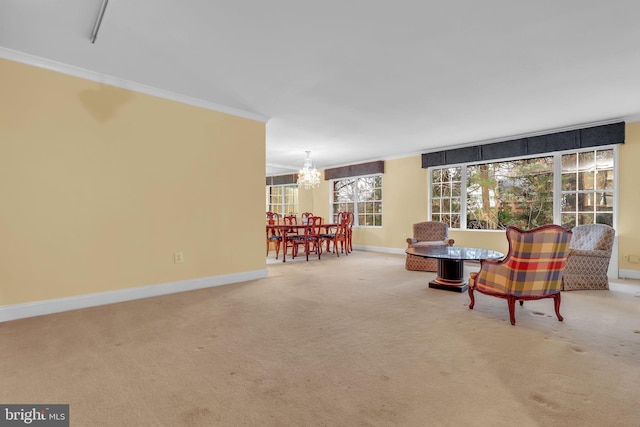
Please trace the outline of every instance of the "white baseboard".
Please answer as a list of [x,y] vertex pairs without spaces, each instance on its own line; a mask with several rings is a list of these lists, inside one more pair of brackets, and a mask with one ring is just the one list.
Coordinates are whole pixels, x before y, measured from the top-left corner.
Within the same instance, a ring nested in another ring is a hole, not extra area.
[[13,320],[44,315],[73,310],[98,306],[175,293],[200,289],[265,278],[268,274],[266,269],[258,270],[234,274],[223,275],[140,287],[61,298],[0,307],[0,323]]
[[628,270],[620,269],[618,272],[618,277],[622,279],[640,279],[640,271],[636,270]]
[[399,254],[404,255],[405,253],[405,249],[391,248],[387,247],[365,246],[358,245],[354,245],[353,248],[359,250],[374,252],[378,252],[394,254]]

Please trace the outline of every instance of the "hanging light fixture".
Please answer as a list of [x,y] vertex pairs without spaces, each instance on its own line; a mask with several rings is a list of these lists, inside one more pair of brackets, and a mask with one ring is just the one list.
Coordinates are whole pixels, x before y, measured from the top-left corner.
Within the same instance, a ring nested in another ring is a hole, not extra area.
[[306,159],[303,168],[299,171],[297,185],[306,189],[310,189],[319,186],[320,182],[320,174],[316,168],[313,165],[310,155],[310,151],[306,151]]

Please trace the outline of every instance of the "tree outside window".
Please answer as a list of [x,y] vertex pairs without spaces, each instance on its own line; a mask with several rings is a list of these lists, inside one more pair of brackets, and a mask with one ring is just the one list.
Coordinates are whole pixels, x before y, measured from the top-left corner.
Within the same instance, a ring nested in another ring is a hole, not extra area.
[[524,229],[531,229],[540,225],[553,223],[553,156],[493,163],[471,166],[467,167],[467,228],[492,229],[504,229],[509,226],[514,226]]
[[[570,228],[579,224],[601,223],[613,226],[614,192],[614,149],[603,149],[489,163],[431,169],[431,220],[446,222],[452,228],[482,229],[495,230],[513,226],[525,229],[531,229],[541,225],[554,223],[554,203],[558,205],[559,219],[562,225]],[[554,180],[560,180],[560,194],[554,194]],[[560,176],[555,175],[554,162],[561,162]],[[461,200],[467,200],[463,210]],[[460,185],[464,179],[467,186]]]
[[350,212],[354,213],[354,226],[382,226],[382,174],[369,176],[335,180],[333,181],[332,200],[332,213],[333,221],[337,222],[337,216],[339,212]]

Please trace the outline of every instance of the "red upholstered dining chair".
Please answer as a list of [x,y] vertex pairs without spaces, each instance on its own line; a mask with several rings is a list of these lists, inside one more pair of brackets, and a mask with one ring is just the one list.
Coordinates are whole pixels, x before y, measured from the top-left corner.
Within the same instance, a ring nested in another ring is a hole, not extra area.
[[269,225],[279,225],[280,217],[279,213],[270,212],[266,212],[266,219],[267,223],[266,230],[266,256],[270,255],[269,254],[270,246],[273,243],[275,247],[276,255],[276,259],[278,259],[281,244],[282,240],[282,236],[280,232],[277,228],[270,228]]
[[346,230],[347,236],[347,242],[348,252],[352,252],[353,250],[352,240],[353,230],[353,226],[355,217],[353,212],[344,212],[342,213],[346,216],[348,223],[348,225]]
[[309,212],[305,212],[301,214],[302,223],[304,224],[307,223],[308,219],[314,216],[313,213]]
[[[318,259],[320,259],[322,252],[321,239],[320,234],[322,217],[312,216],[308,218],[304,231],[303,241],[306,258],[308,262],[310,252],[318,255]],[[297,245],[296,247],[296,255],[297,253]]]
[[[299,233],[298,228],[296,227],[292,227],[290,228],[285,228],[281,234],[283,239],[282,245],[285,255],[289,247],[291,249],[291,253],[293,257],[296,244],[304,242],[303,238],[303,234]],[[283,217],[283,221],[284,225],[297,225],[297,217],[294,215],[288,215]]]
[[507,227],[506,234],[509,245],[509,251],[503,260],[481,260],[480,272],[470,274],[468,291],[471,301],[469,308],[473,309],[475,304],[474,291],[493,296],[507,300],[511,324],[515,326],[515,301],[519,301],[521,306],[525,300],[535,300],[545,298],[553,298],[555,312],[559,321],[564,320],[559,311],[561,300],[562,275],[565,267],[572,235],[571,231],[558,225],[544,225],[525,232],[517,227]]
[[[331,245],[333,242],[333,252],[339,257],[340,251],[348,255],[350,251],[349,249],[348,240],[349,216],[344,212],[340,212],[338,215],[338,223],[327,228],[324,233],[320,234],[321,241],[326,242],[326,249],[328,253],[331,249]],[[340,243],[340,249],[338,249],[338,243]]]

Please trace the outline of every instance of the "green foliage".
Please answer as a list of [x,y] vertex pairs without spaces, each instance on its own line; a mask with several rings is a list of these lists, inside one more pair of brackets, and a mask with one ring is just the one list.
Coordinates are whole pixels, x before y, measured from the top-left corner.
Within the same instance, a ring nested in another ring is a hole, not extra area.
[[541,158],[510,161],[472,166],[468,168],[467,213],[469,228],[496,229],[503,229],[511,225],[526,229],[533,228],[544,224],[553,223],[553,157],[542,157]]

